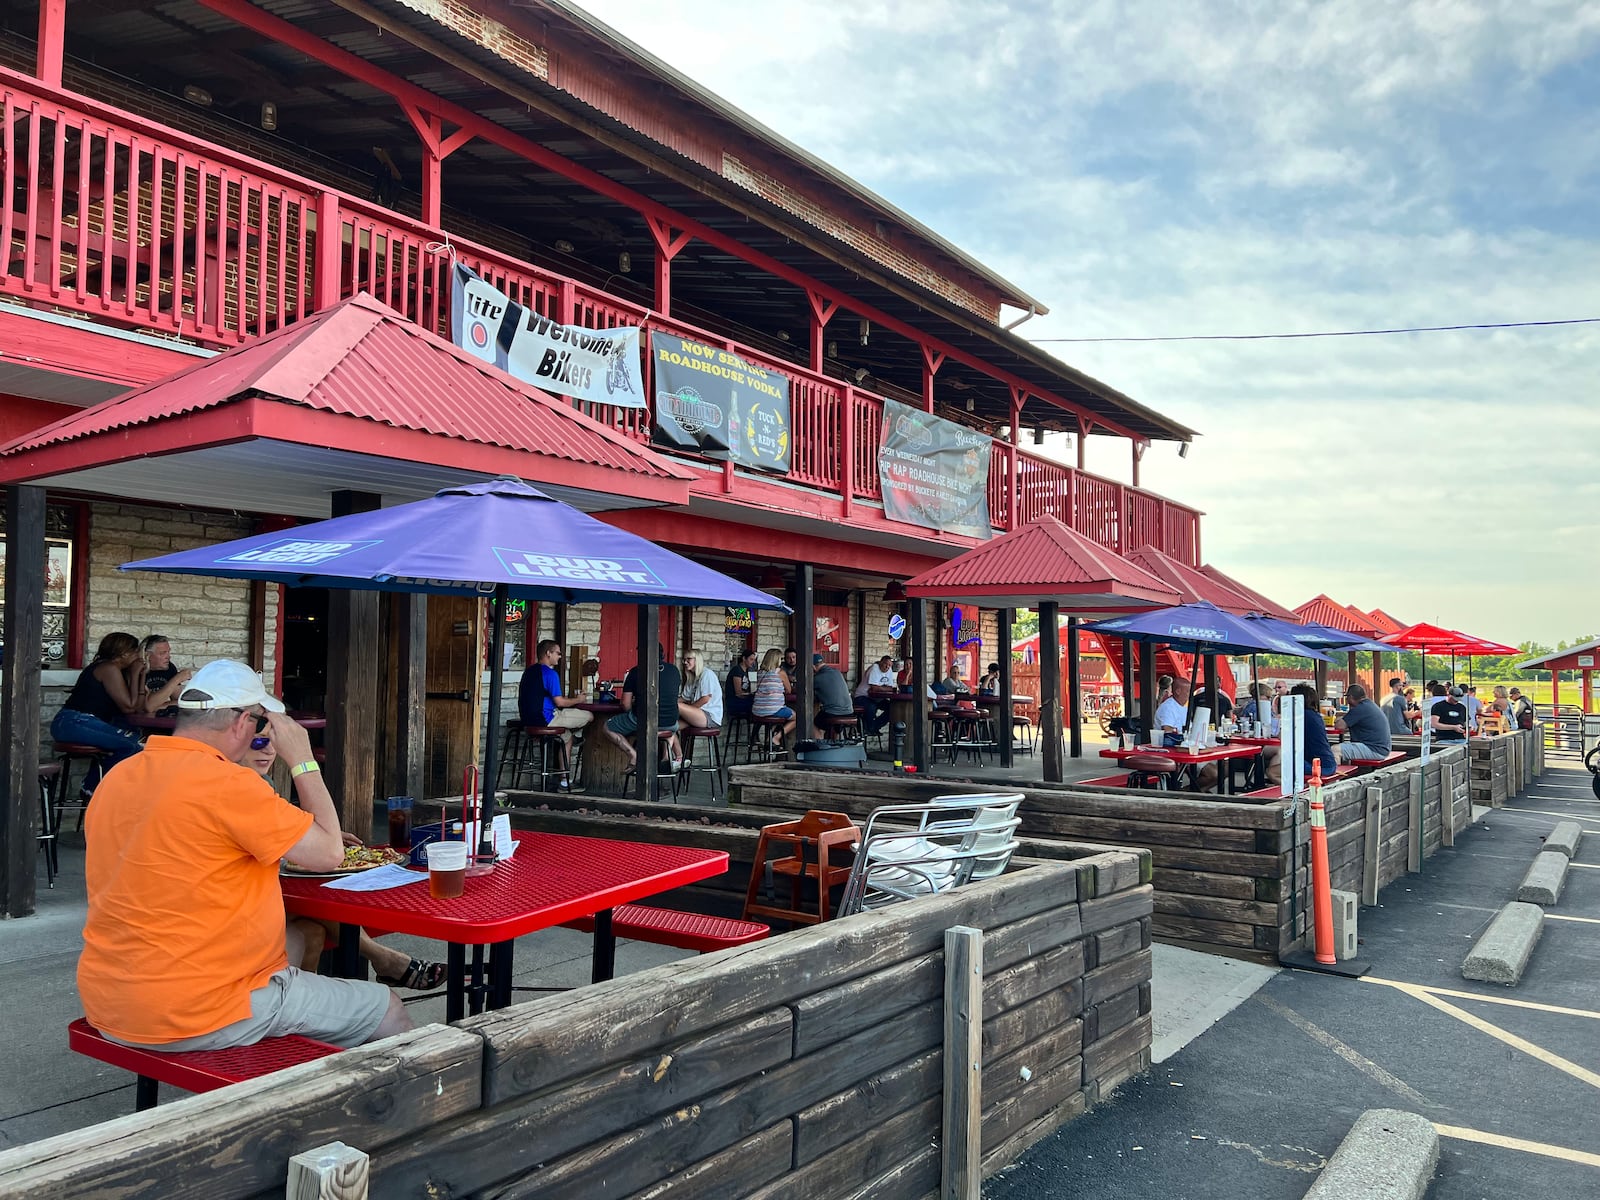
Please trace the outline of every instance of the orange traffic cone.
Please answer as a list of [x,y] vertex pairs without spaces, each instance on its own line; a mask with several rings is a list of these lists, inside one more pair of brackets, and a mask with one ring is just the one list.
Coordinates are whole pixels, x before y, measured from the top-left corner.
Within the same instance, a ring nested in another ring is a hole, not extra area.
[[1319,759],[1313,763],[1309,786],[1311,858],[1315,949],[1315,962],[1325,965],[1335,965],[1334,937],[1326,824],[1322,794],[1321,768]]

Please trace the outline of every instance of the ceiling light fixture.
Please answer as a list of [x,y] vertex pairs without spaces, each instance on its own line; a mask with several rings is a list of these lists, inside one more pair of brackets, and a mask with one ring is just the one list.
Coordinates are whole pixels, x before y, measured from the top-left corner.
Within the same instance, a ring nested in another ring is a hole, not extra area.
[[787,585],[784,575],[775,567],[769,567],[762,574],[759,586],[761,590],[781,590]]
[[198,106],[207,107],[211,106],[213,102],[212,94],[204,88],[193,84],[187,84],[182,90],[182,95],[184,99]]
[[1033,431],[1033,440],[1035,445],[1044,445],[1045,432],[1042,427],[1036,427]]
[[969,414],[975,412],[975,399],[969,396],[966,400],[966,410]]
[[895,603],[905,602],[908,598],[904,585],[901,581],[895,580],[888,583],[883,596],[884,602]]
[[631,270],[631,254],[626,251],[622,251],[618,257],[618,269],[620,273],[628,274]]
[[779,330],[776,335],[778,339],[786,343],[791,340],[790,335],[787,330]]
[[859,344],[864,347],[868,345],[870,330],[870,322],[865,319],[861,319],[859,323]]
[[554,248],[557,252],[565,254],[572,254],[575,250],[574,244],[565,239],[557,239],[554,243]]
[[278,109],[275,103],[269,100],[261,103],[259,118],[259,125],[262,130],[270,132],[275,131],[278,127]]
[[868,377],[870,373],[866,367],[856,369],[853,375],[854,380],[858,384],[863,383]]
[[838,359],[838,342],[830,340],[827,344],[826,349],[826,357],[830,359]]
[[1191,442],[1185,441],[1179,445],[1178,454],[1181,459],[1186,459],[1189,453]]

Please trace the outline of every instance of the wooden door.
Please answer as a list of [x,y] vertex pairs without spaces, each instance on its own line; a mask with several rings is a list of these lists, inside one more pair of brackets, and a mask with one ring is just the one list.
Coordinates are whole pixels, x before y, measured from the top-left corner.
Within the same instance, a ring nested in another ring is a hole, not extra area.
[[[600,667],[599,678],[620,685],[628,670],[637,663],[638,606],[623,604],[602,604],[601,609],[601,626],[598,656]],[[676,648],[677,608],[663,606],[660,610],[659,641],[667,650],[669,661],[677,661]]]
[[427,747],[424,769],[427,797],[459,796],[465,766],[482,760],[479,751],[481,664],[480,636],[483,604],[477,597],[429,596],[428,609],[425,734]]

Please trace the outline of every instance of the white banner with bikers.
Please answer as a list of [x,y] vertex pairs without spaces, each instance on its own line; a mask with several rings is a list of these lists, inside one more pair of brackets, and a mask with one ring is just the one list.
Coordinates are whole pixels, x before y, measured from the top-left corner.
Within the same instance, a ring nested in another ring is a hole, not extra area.
[[638,409],[647,407],[642,382],[640,327],[597,329],[558,324],[519,304],[458,262],[454,265],[452,284],[452,339],[459,348],[531,385],[582,401]]

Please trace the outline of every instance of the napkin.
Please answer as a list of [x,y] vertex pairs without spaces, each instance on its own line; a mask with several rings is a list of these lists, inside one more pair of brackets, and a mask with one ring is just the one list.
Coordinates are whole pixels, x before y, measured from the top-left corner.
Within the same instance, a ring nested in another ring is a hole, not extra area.
[[427,874],[412,871],[399,864],[391,864],[328,881],[321,885],[326,888],[359,892],[369,892],[385,890],[423,881],[427,878]]

